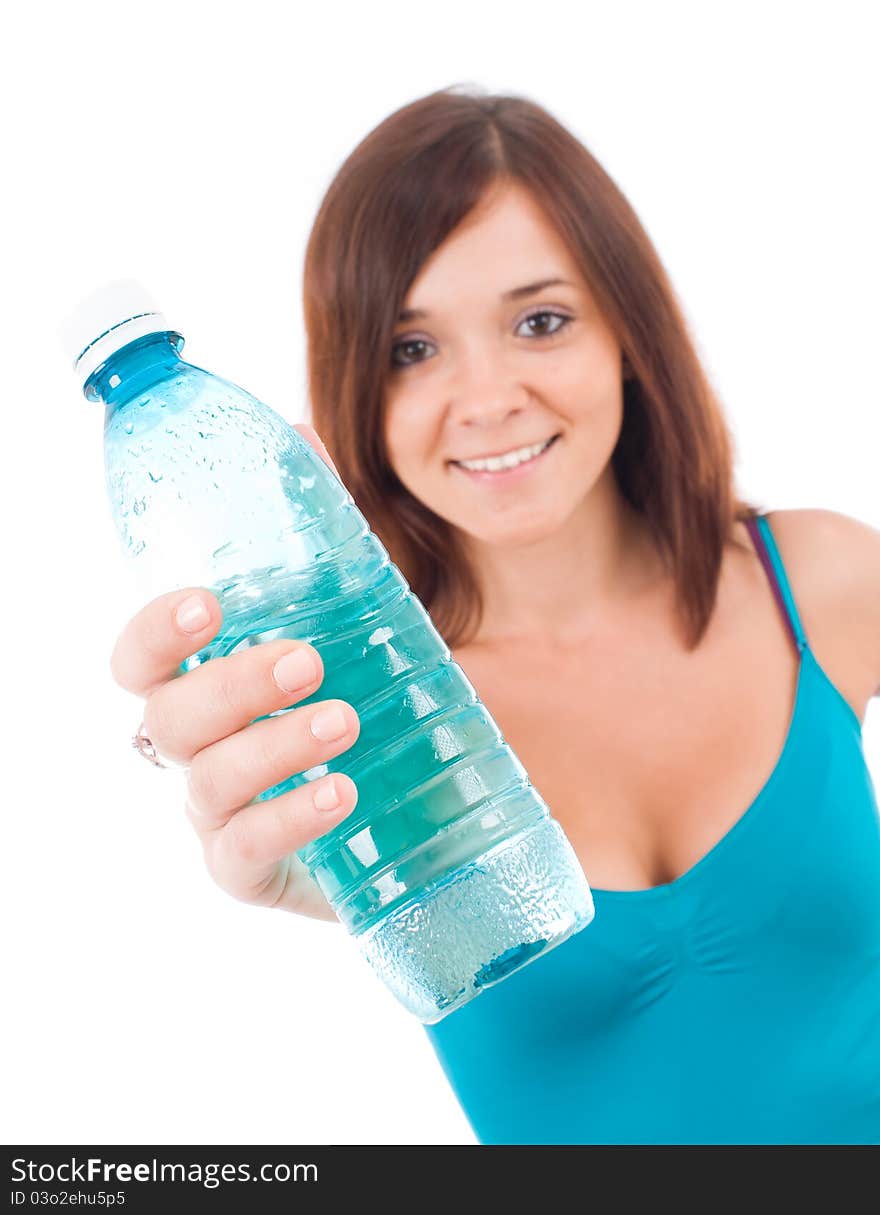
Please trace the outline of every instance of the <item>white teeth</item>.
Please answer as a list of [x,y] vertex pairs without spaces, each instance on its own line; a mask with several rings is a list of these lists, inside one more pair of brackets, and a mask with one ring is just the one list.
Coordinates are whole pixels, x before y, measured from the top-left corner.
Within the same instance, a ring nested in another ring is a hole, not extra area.
[[542,442],[507,453],[501,456],[478,460],[456,461],[465,468],[472,470],[479,470],[496,471],[513,467],[537,455],[548,446],[552,439]]

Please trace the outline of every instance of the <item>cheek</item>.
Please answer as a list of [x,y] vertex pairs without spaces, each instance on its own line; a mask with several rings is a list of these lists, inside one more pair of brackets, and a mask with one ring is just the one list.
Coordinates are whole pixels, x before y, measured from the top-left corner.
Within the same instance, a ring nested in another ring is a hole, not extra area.
[[392,410],[387,416],[384,431],[385,445],[388,462],[398,479],[413,495],[421,500],[430,495],[430,482],[434,469],[431,462],[436,463],[436,455],[432,452],[430,436],[423,425],[414,425],[402,412],[395,414]]
[[623,396],[622,385],[613,377],[602,371],[590,379],[572,380],[564,400],[560,396],[560,408],[568,418],[574,441],[581,440],[588,443],[598,453],[610,442],[613,447],[623,422]]
[[435,457],[437,439],[424,410],[418,407],[418,402],[410,400],[405,406],[401,401],[400,406],[392,405],[386,409],[384,425],[384,440],[389,459],[394,467],[404,469],[423,465],[426,461]]
[[548,365],[549,378],[545,386],[565,408],[571,411],[573,416],[593,415],[598,411],[607,408],[622,391],[621,358],[619,350],[612,336],[601,330],[590,329],[584,339],[565,351],[563,356]]

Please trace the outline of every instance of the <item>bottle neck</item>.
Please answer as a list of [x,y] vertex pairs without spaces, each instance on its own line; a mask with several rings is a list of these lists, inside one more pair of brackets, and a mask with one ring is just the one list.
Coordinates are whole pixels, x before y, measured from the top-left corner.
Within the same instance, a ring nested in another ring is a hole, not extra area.
[[182,366],[179,352],[184,343],[183,336],[170,330],[143,336],[114,352],[92,373],[82,389],[88,400],[103,403],[112,409],[122,406]]

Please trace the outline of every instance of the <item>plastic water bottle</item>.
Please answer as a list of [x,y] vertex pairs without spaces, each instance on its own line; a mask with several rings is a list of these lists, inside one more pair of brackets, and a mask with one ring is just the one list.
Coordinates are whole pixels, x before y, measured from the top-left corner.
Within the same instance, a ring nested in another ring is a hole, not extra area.
[[324,661],[325,681],[305,702],[339,697],[354,705],[362,725],[357,742],[345,753],[262,792],[263,801],[334,771],[347,773],[358,785],[358,804],[339,825],[297,853],[370,965],[404,1006],[427,1025],[436,1021],[589,925],[595,910],[579,859],[419,601],[341,482],[307,440],[280,416],[238,386],[181,359],[182,340],[140,285],[128,279],[94,291],[63,324],[61,334],[87,400],[103,403],[106,485],[119,538],[146,600],[184,586],[205,585],[217,598],[224,613],[220,632],[180,670],[283,637],[310,642]]

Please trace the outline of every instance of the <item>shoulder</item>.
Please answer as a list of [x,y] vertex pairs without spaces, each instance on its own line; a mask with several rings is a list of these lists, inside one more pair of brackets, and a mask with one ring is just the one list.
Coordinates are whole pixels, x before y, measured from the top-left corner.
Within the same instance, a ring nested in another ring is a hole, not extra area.
[[767,518],[789,580],[807,636],[815,653],[819,645],[853,665],[852,681],[865,680],[865,700],[880,693],[880,531],[855,518],[836,511],[816,508],[769,511]]

